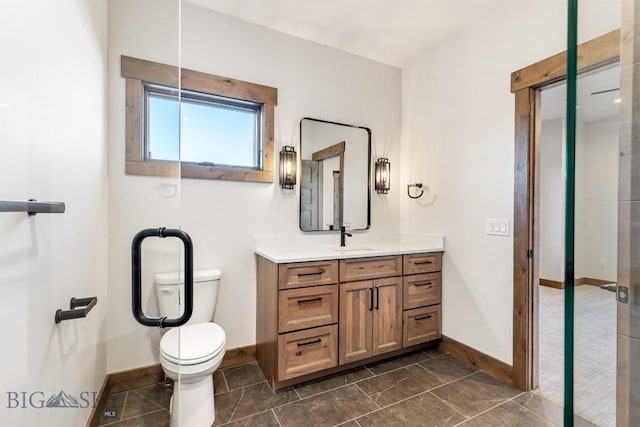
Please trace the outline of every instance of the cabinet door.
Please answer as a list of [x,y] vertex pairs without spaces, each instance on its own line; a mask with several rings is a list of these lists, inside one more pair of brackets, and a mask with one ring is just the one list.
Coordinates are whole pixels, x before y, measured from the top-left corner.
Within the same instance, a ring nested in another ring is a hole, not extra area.
[[403,284],[402,277],[392,277],[394,278],[378,279],[373,281],[374,302],[373,319],[373,356],[402,348],[402,306]]
[[344,283],[340,284],[340,300],[339,337],[339,364],[344,364],[359,360],[368,358],[372,356],[372,324],[373,296],[372,281],[360,281],[358,282]]

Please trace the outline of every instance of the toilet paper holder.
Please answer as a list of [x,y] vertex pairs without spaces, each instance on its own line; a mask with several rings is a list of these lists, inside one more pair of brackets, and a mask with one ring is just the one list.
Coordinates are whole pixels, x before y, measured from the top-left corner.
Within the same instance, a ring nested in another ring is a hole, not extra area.
[[55,323],[57,324],[65,320],[68,320],[87,317],[87,315],[97,303],[97,297],[79,298],[72,297],[70,301],[70,310],[64,310],[58,309],[55,313]]

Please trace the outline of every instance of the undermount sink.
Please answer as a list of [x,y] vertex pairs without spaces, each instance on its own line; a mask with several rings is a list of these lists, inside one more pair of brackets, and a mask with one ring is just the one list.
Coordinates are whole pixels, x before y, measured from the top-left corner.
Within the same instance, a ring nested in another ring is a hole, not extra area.
[[339,247],[339,248],[335,250],[338,252],[348,252],[367,251],[372,251],[373,249],[374,248],[364,247]]

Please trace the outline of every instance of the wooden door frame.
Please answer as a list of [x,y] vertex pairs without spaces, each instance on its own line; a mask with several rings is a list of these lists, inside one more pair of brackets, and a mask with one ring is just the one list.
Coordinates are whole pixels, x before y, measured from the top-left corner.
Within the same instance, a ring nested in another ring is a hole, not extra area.
[[[566,80],[566,51],[511,73],[511,92],[515,94],[515,152],[514,175],[514,214],[513,229],[514,237],[513,266],[514,270],[513,291],[513,384],[524,392],[538,387],[538,298],[539,232],[539,165],[541,120],[540,115],[540,93],[542,88]],[[620,30],[615,30],[578,46],[578,72],[583,73],[618,62],[620,57]]]

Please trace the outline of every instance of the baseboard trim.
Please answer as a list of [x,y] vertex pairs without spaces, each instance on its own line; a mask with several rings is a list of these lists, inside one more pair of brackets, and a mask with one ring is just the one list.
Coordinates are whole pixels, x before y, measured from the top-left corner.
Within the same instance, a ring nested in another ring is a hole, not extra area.
[[[86,425],[88,427],[98,427],[101,416],[101,411],[111,393],[148,386],[159,383],[164,377],[164,373],[160,364],[156,364],[148,366],[122,371],[111,373],[106,375],[99,393],[96,405],[92,410]],[[248,346],[225,350],[225,355],[221,364],[221,368],[229,367],[238,365],[253,361],[256,357],[256,345],[250,345]]]
[[540,285],[557,289],[564,289],[565,286],[563,282],[540,278],[539,283]]
[[[617,281],[600,279],[585,277],[574,279],[575,286],[589,285],[594,286],[599,286],[609,284],[615,284]],[[542,278],[538,280],[540,285],[554,288],[559,289],[564,289],[565,287],[564,282],[555,281]]]
[[482,370],[506,383],[513,385],[513,367],[510,365],[453,339],[443,335],[440,343],[439,348],[450,353],[455,356],[472,364]]
[[98,408],[103,408],[107,400],[108,394],[109,396],[110,384],[109,375],[106,375],[104,379],[98,395],[99,396],[94,406],[91,411],[86,427],[98,427],[100,420],[100,414]]
[[592,278],[590,278],[586,277],[588,278],[582,278],[576,279],[576,285],[584,285],[599,286],[609,284],[614,284],[617,282],[614,280],[607,280]]
[[256,360],[256,344],[252,345],[226,350],[224,358],[222,362],[221,367],[222,368],[238,365]]

